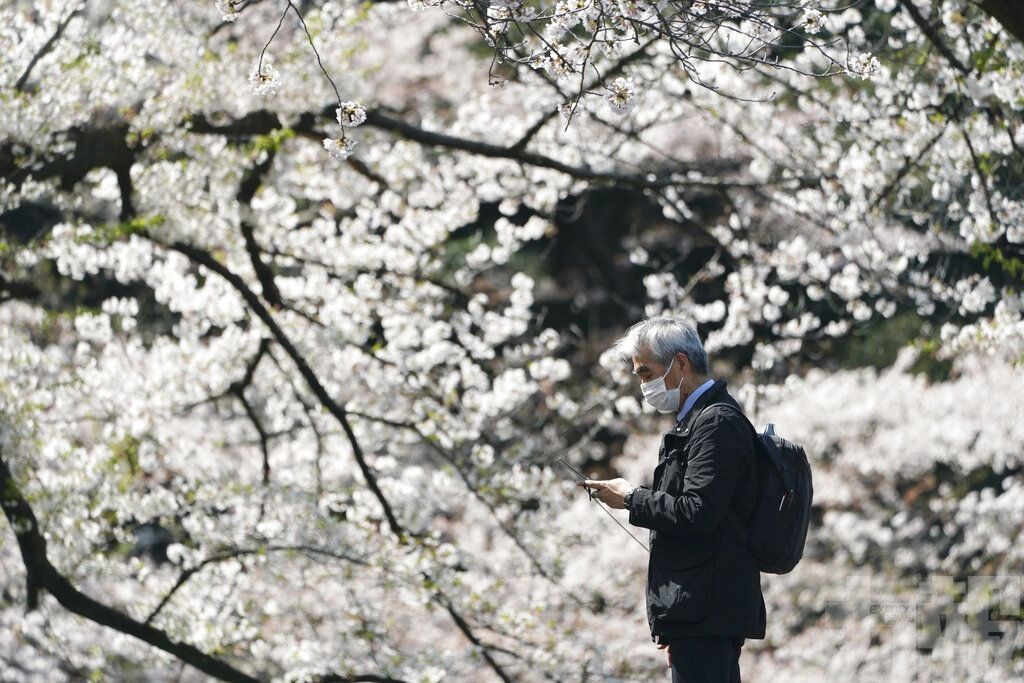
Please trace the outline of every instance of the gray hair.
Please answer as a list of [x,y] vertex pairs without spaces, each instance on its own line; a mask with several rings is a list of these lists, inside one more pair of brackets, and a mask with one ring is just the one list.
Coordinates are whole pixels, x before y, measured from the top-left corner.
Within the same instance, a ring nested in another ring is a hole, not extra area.
[[646,348],[657,362],[667,365],[676,353],[682,352],[690,361],[695,371],[706,376],[709,371],[708,355],[704,348],[694,323],[687,319],[679,317],[664,316],[640,321],[629,328],[621,339],[615,343],[614,349],[621,360],[628,361]]

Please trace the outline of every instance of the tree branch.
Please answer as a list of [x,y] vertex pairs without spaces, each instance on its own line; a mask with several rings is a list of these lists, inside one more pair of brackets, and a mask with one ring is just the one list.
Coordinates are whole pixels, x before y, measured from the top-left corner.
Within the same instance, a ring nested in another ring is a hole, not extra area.
[[900,4],[910,16],[914,22],[945,59],[955,68],[963,74],[967,74],[969,70],[956,56],[942,38],[938,31],[921,13],[919,9],[912,0],[899,0]]
[[358,465],[368,485],[383,509],[390,528],[402,544],[406,542],[406,532],[395,515],[367,462],[349,422],[345,409],[329,395],[308,363],[258,297],[241,278],[218,261],[208,252],[193,245],[181,242],[166,243],[143,231],[142,235],[165,248],[177,251],[196,263],[220,275],[243,297],[252,312],[266,324],[275,340],[285,351],[296,365],[300,373],[320,401],[340,423],[347,437]]
[[28,587],[28,606],[30,610],[38,607],[38,590],[46,590],[66,609],[99,624],[135,637],[176,657],[203,672],[220,680],[256,683],[257,679],[210,655],[189,644],[173,640],[166,632],[140,622],[121,612],[89,597],[75,588],[50,562],[47,556],[46,544],[33,511],[15,481],[0,447],[0,494],[5,515],[16,535],[25,568]]
[[[709,186],[730,186],[735,183],[713,179],[689,179],[682,181],[673,176],[700,168],[688,166],[657,174],[636,174],[596,171],[587,166],[574,166],[545,155],[510,146],[505,146],[429,131],[377,109],[367,110],[367,121],[362,125],[387,131],[424,145],[437,146],[492,158],[508,159],[522,164],[555,170],[581,180],[603,181],[643,189],[654,189],[678,185]],[[239,119],[219,124],[212,123],[203,113],[190,118],[191,131],[198,133],[218,134],[230,137],[266,134],[282,126],[276,115],[265,110],[250,113]],[[331,119],[335,105],[331,104],[318,113],[304,112],[293,129],[303,136],[318,140],[327,136],[315,127],[318,119]]]
[[40,298],[41,292],[35,284],[29,281],[23,281],[9,280],[4,277],[3,273],[0,273],[0,302],[16,299],[29,300],[34,300]]
[[1002,24],[1004,28],[1018,40],[1024,43],[1024,4],[1019,0],[975,0],[975,4]]
[[[368,464],[349,421],[346,409],[332,399],[302,355],[274,319],[258,297],[239,276],[228,269],[206,251],[192,245],[180,242],[166,243],[141,230],[140,235],[166,248],[178,251],[195,263],[202,265],[221,276],[239,292],[255,315],[264,322],[277,342],[290,357],[309,386],[320,401],[342,426],[364,478],[382,507],[391,530],[402,545],[408,544],[410,536],[417,537],[421,534],[408,531],[399,522]],[[512,680],[491,654],[488,649],[473,633],[467,622],[455,611],[448,599],[428,572],[421,570],[420,574],[435,587],[429,588],[432,599],[444,605],[459,629],[470,641],[481,647],[484,658],[495,673],[504,681]]]
[[63,34],[72,19],[81,13],[86,3],[83,2],[66,16],[58,25],[55,31],[33,56],[26,68],[14,85],[14,89],[19,92],[25,92],[27,82],[33,69],[40,59],[50,51]]
[[299,551],[314,554],[324,554],[337,559],[343,559],[355,564],[366,565],[366,561],[340,553],[336,553],[309,546],[295,545],[271,545],[254,548],[240,548],[208,557],[203,560],[198,564],[182,571],[175,583],[168,591],[146,619],[145,623],[150,624],[177,592],[186,583],[195,575],[211,564],[230,560],[245,556],[258,554],[264,552]]
[[236,198],[241,206],[241,214],[240,229],[244,238],[246,250],[261,288],[264,299],[274,307],[279,308],[283,303],[282,295],[276,285],[273,272],[261,257],[261,250],[255,236],[255,228],[252,221],[251,201],[261,185],[264,177],[271,167],[276,155],[275,150],[271,149],[266,152],[265,158],[245,173],[241,182]]

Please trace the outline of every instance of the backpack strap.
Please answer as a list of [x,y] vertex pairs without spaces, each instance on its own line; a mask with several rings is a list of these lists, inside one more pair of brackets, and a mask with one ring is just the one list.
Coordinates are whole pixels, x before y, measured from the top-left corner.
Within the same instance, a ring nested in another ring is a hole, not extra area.
[[[719,405],[731,408],[742,417],[750,429],[753,441],[752,442],[754,459],[752,465],[755,469],[757,466],[757,445],[761,440],[760,436],[754,426],[743,412],[730,403],[723,401],[714,403],[710,403],[702,407],[697,416],[695,416],[691,424],[695,424],[703,411],[712,406]],[[727,503],[725,515],[722,519],[728,519],[735,526],[738,540],[741,545],[745,545],[751,529],[741,521],[733,508]],[[777,454],[769,454],[773,456],[773,460],[782,460]]]

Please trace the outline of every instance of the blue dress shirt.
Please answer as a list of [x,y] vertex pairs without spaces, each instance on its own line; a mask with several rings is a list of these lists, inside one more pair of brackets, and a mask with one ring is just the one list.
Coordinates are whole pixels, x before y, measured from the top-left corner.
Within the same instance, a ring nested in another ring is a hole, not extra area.
[[709,378],[706,382],[701,385],[690,394],[685,401],[677,416],[677,422],[682,420],[702,394],[714,384],[714,380]]

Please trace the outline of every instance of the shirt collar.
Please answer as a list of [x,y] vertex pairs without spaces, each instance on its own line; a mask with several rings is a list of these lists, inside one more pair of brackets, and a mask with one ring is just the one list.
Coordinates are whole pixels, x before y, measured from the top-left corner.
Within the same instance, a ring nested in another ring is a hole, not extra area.
[[689,395],[685,401],[677,416],[677,422],[682,421],[686,415],[702,394],[710,388],[714,384],[714,380],[709,378]]

